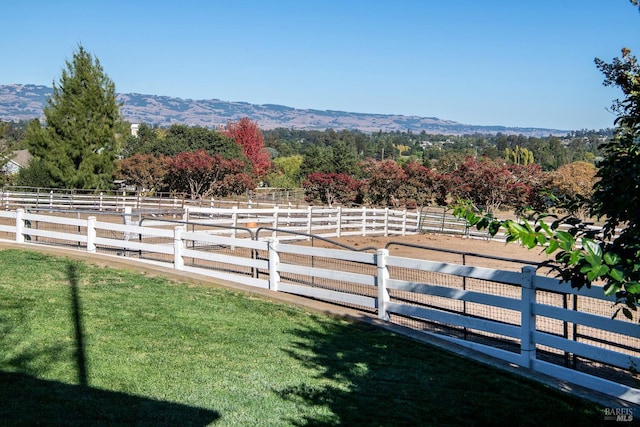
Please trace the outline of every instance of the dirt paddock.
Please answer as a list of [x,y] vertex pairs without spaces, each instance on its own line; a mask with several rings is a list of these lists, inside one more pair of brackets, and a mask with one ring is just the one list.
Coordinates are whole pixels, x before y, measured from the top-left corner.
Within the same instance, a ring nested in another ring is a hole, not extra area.
[[[391,255],[405,257],[425,259],[445,262],[458,263],[462,260],[460,254],[445,252],[453,251],[484,256],[506,258],[531,262],[541,262],[550,258],[539,248],[528,249],[516,243],[508,243],[484,239],[470,238],[458,235],[453,235],[429,233],[400,236],[352,236],[328,239],[360,250],[369,247],[381,249],[387,246]],[[501,268],[505,264],[495,261],[478,259],[466,262],[489,268]],[[422,250],[413,246],[433,248],[433,250]],[[323,243],[315,242],[316,246],[323,246]]]

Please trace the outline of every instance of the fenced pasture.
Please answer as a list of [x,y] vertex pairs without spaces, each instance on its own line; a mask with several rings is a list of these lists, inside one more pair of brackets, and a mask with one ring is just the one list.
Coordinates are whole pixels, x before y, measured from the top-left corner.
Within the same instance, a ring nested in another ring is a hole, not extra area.
[[24,243],[72,246],[84,251],[105,253],[128,258],[133,262],[155,263],[244,285],[299,295],[355,308],[386,321],[414,328],[515,364],[637,403],[640,399],[636,369],[640,364],[640,326],[623,318],[611,319],[613,299],[605,296],[601,287],[576,290],[539,270],[528,262],[421,246],[409,247],[404,255],[391,255],[393,248],[407,243],[391,242],[383,248],[355,248],[331,243],[326,236],[368,235],[392,236],[420,232],[418,214],[414,220],[406,211],[354,209],[244,209],[235,207],[230,209],[192,207],[180,214],[177,210],[136,215],[130,209],[117,213],[24,211],[0,211],[0,238]]
[[[542,418],[548,426],[566,426],[566,420],[581,426],[601,426],[605,414],[601,404],[590,402],[416,341],[364,323],[354,323],[228,289],[194,285],[122,269],[102,268],[64,257],[43,254],[30,250],[0,250],[3,281],[0,286],[0,417],[2,425],[210,425],[221,426],[362,425],[495,425],[497,415],[515,426],[538,427]],[[386,408],[383,415],[371,408]]]
[[[131,211],[138,213],[138,221],[145,213],[170,212],[188,212],[193,219],[202,216],[203,211],[210,221],[215,221],[236,227],[259,220],[258,225],[279,228],[278,218],[289,228],[308,233],[336,237],[363,233],[362,227],[373,227],[378,224],[378,232],[384,235],[386,227],[405,228],[405,233],[418,231],[468,235],[487,239],[487,233],[470,230],[464,220],[454,217],[446,207],[427,207],[411,210],[360,208],[328,208],[321,206],[309,206],[304,203],[302,190],[258,188],[246,195],[230,199],[207,198],[193,200],[184,196],[168,195],[148,196],[138,192],[90,192],[24,188],[0,189],[0,210],[11,211],[22,208],[31,211],[62,211],[93,212],[105,214],[123,215]],[[336,235],[330,232],[338,229]],[[393,234],[393,229],[385,232]],[[275,208],[279,213],[273,213]]]

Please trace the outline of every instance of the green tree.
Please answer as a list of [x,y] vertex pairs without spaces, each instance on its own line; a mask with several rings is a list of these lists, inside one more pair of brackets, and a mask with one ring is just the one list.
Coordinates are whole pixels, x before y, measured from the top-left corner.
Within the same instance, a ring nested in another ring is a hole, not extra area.
[[520,165],[529,165],[534,163],[534,157],[533,153],[526,148],[522,148],[516,144],[515,149],[505,148],[505,159],[509,160],[515,164]]
[[314,172],[331,173],[336,173],[333,156],[333,151],[331,147],[313,145],[304,155],[300,171],[303,178]]
[[165,137],[159,139],[153,153],[171,156],[185,152],[192,152],[200,150],[204,150],[212,156],[218,154],[227,159],[243,157],[241,147],[234,141],[220,132],[202,127],[196,126],[191,127],[186,125],[174,124],[168,130]]
[[357,156],[356,158],[355,147],[351,147],[342,141],[337,141],[332,148],[333,162],[336,173],[356,174],[358,171]]
[[98,59],[79,46],[71,61],[67,61],[58,84],[53,83],[53,92],[44,109],[46,123],[43,127],[38,121],[32,121],[27,129],[26,140],[29,149],[35,158],[40,160],[39,164],[45,174],[48,186],[55,187],[105,189],[111,187],[115,170],[115,159],[120,150],[118,137],[124,134],[124,129],[116,99],[115,85],[105,73]]
[[159,138],[159,134],[158,129],[151,126],[145,123],[141,123],[139,126],[138,131],[136,136],[132,135],[128,136],[124,145],[123,156],[126,157],[132,156],[136,154],[164,154],[157,151],[156,148]]
[[267,175],[266,180],[270,187],[283,188],[300,188],[301,178],[300,169],[303,161],[303,157],[299,155],[283,157],[274,158],[273,163],[273,170]]

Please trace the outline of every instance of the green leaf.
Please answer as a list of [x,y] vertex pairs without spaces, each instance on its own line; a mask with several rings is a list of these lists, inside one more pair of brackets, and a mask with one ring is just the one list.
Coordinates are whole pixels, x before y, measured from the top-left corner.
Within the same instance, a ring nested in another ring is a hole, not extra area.
[[609,273],[609,276],[614,280],[618,282],[622,282],[624,279],[624,273],[622,270],[618,269],[612,268]]
[[621,262],[621,258],[617,253],[609,252],[605,252],[603,256],[603,258],[606,264],[610,265],[610,266],[618,264]]
[[611,283],[604,286],[604,293],[606,296],[610,296],[615,295],[620,288],[620,286],[619,285],[615,283]]
[[571,251],[575,243],[575,240],[573,236],[569,233],[564,231],[559,230],[557,231],[556,232],[556,236],[558,240],[560,246],[563,250],[567,251]]
[[631,311],[628,308],[624,307],[626,308],[622,308],[622,313],[623,311],[624,316],[630,320],[634,319],[633,318]]
[[600,258],[602,257],[602,249],[600,245],[593,240],[591,239],[583,238],[582,241],[582,245],[585,250],[591,255],[595,257]]
[[545,251],[546,254],[550,254],[554,252],[559,248],[559,244],[557,240],[555,239],[550,239],[549,242],[548,246]]
[[505,227],[506,227],[509,234],[521,238],[522,235],[527,234],[528,230],[520,224],[517,223],[512,221],[505,221]]
[[631,282],[633,283],[627,284],[625,286],[626,291],[632,294],[640,294],[640,283],[636,282]]
[[491,236],[495,236],[498,232],[502,225],[501,222],[493,220],[489,225],[489,232]]
[[552,236],[553,234],[552,230],[551,230],[550,226],[543,221],[540,221],[538,224],[540,229],[541,229],[547,233],[547,235]]
[[587,278],[591,281],[595,281],[595,280],[605,276],[609,271],[609,267],[605,265],[601,265],[591,269],[587,274]]
[[577,265],[584,257],[582,253],[578,250],[574,250],[574,251],[569,252],[569,256],[568,265]]
[[536,246],[537,244],[536,236],[533,234],[525,234],[521,236],[521,240],[522,244],[530,249]]

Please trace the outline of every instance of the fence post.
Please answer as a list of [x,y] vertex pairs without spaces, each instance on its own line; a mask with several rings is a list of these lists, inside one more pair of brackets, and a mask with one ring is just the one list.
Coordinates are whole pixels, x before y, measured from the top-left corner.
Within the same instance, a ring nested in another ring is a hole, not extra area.
[[312,212],[312,206],[308,206],[307,219],[307,228],[306,233],[310,235],[312,231],[312,221],[313,217]]
[[278,250],[278,239],[269,239],[268,244],[268,252],[269,274],[269,289],[274,291],[278,291],[278,286],[280,281],[279,270],[279,259],[280,261]]
[[343,207],[339,206],[337,208],[337,213],[336,230],[336,234],[339,239],[341,237],[342,217],[342,208]]
[[25,225],[24,216],[25,210],[21,208],[16,210],[16,232],[15,241],[18,243],[24,243],[25,239],[24,236],[24,231]]
[[389,253],[388,249],[378,249],[376,253],[377,273],[378,301],[377,307],[378,309],[378,318],[387,321],[390,319],[387,311],[387,305],[390,301],[390,297],[387,288],[387,282],[389,278],[389,272],[386,263]]
[[96,237],[96,227],[95,229],[96,221],[96,216],[91,216],[87,218],[87,252],[92,253],[96,253],[96,247],[95,243]]
[[522,268],[521,293],[521,351],[522,365],[528,368],[532,368],[534,360],[536,359],[536,344],[535,340],[536,324],[536,318],[533,307],[536,302],[536,291],[533,279],[536,273],[536,268],[532,266],[526,266]]
[[271,226],[275,229],[272,231],[272,238],[275,239],[277,238],[277,232],[275,231],[278,227],[279,213],[279,208],[276,204],[273,208],[273,225]]
[[176,226],[174,229],[174,269],[180,270],[184,270],[184,260],[182,254],[184,247],[184,243],[182,239],[181,235],[185,228],[184,226]]
[[362,206],[362,236],[366,236],[366,207],[364,206]]
[[237,214],[238,207],[234,205],[234,206],[231,207],[231,214],[232,228],[232,233],[231,237],[236,239],[236,228],[234,228],[238,226],[238,212]]
[[406,208],[405,208],[403,212],[402,232],[402,236],[406,236],[407,224],[407,220],[408,212]]
[[[124,214],[123,215],[123,219],[124,225],[129,226],[132,224],[132,208],[129,206],[125,206]],[[130,240],[131,234],[130,232],[126,231],[123,236],[125,241],[126,241]]]
[[387,207],[385,207],[384,222],[384,236],[386,237],[388,236],[389,226],[389,208]]

